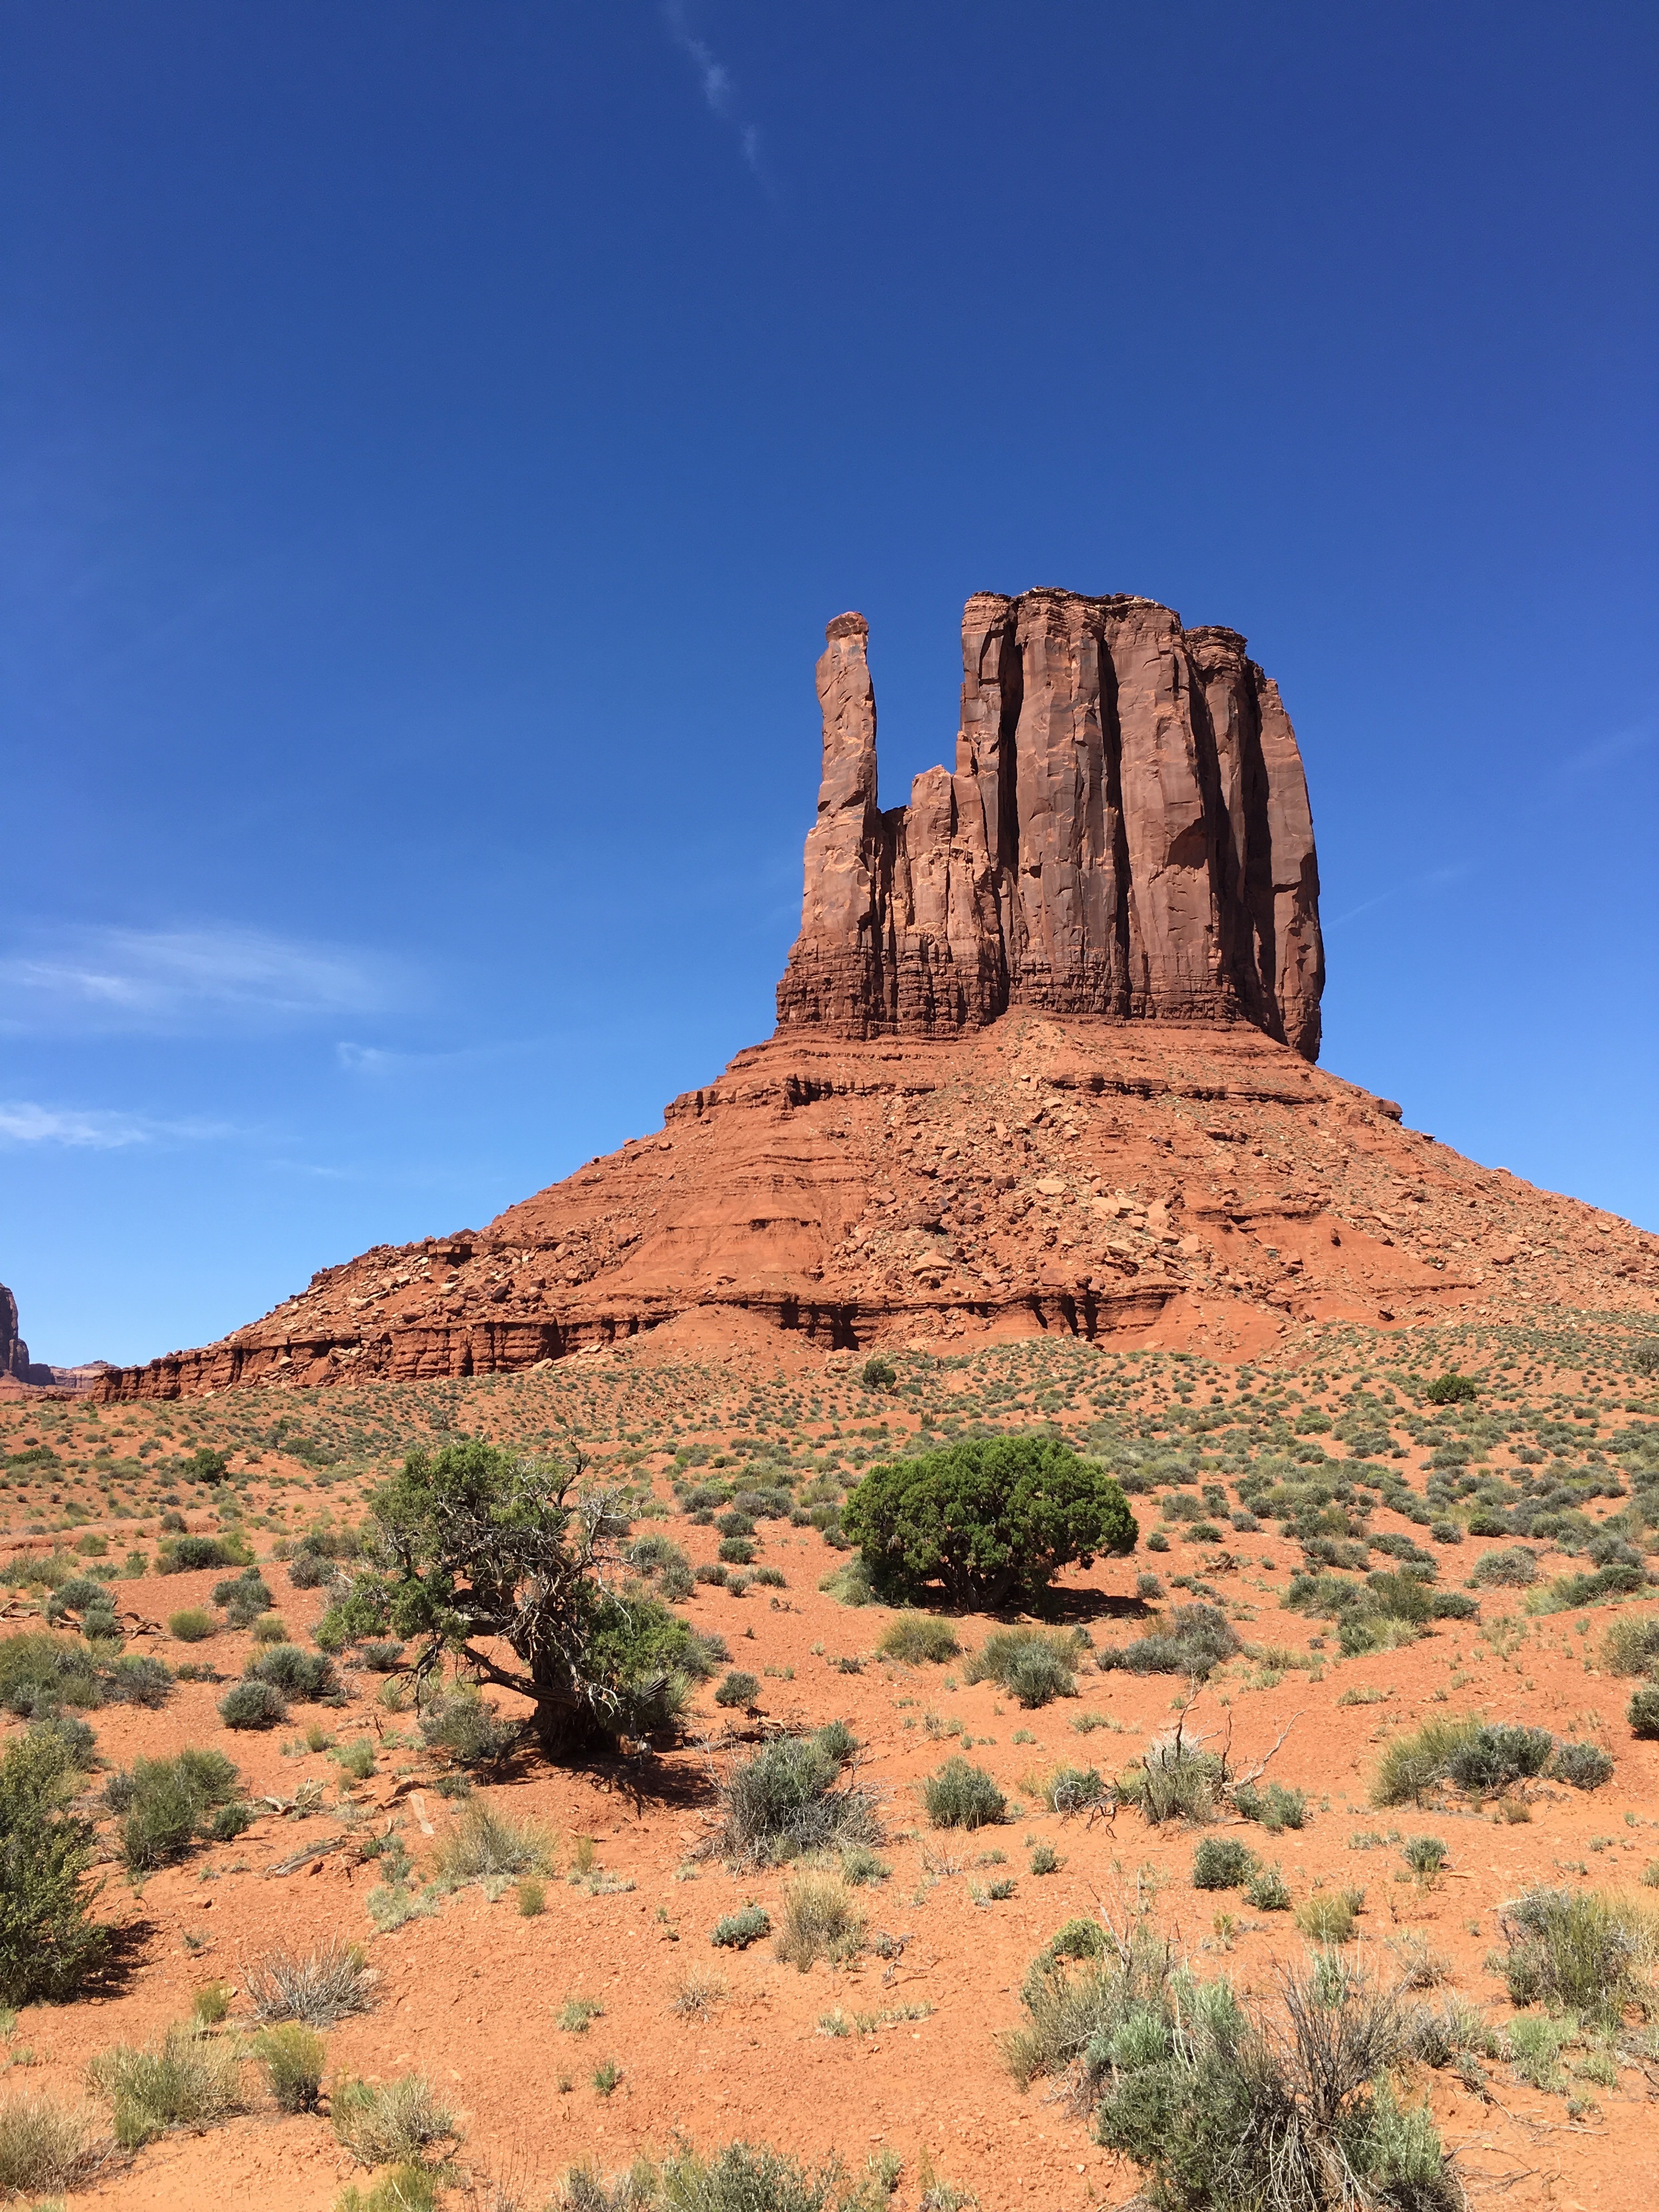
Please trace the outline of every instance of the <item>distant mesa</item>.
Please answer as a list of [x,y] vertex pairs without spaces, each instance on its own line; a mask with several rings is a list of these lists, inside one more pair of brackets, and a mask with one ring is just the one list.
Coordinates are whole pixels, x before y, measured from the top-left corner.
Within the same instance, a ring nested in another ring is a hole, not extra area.
[[777,995],[780,1027],[815,1024],[850,1037],[942,1037],[986,1026],[1014,1007],[1124,1020],[1251,1023],[1309,1060],[1317,1059],[1324,967],[1315,839],[1301,757],[1276,686],[1245,653],[1245,638],[1225,628],[1185,629],[1173,611],[1146,599],[1036,589],[1014,598],[976,592],[963,610],[961,714],[954,772],[936,767],[915,779],[908,808],[878,809],[875,709],[863,616],[848,612],[831,622],[816,675],[823,715],[823,772],[817,823],[807,839],[802,927]]
[[1659,1304],[1659,1239],[1475,1165],[1402,1125],[1401,1110],[1317,1066],[1324,968],[1313,828],[1297,744],[1277,690],[1230,629],[1192,629],[1152,599],[1042,590],[968,600],[956,763],[916,778],[908,807],[878,808],[875,707],[862,615],[836,617],[817,667],[823,763],[817,820],[806,839],[802,924],[778,991],[775,1035],[665,1107],[663,1127],[514,1206],[483,1229],[362,1254],[218,1343],[104,1375],[95,1392],[109,1399],[510,1372],[659,1332],[690,1358],[719,1353],[763,1324],[831,1351],[1049,1332],[1247,1355],[1297,1322],[1380,1325],[1557,1299],[1611,1310]]

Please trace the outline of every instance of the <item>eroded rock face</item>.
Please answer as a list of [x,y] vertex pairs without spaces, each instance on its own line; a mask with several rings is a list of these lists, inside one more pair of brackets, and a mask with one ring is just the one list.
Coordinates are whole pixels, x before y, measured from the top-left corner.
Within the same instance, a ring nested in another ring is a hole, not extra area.
[[1041,589],[1016,597],[976,593],[963,610],[962,710],[955,772],[935,768],[915,780],[909,806],[882,811],[877,804],[876,717],[863,617],[848,613],[831,623],[817,680],[823,720],[823,769],[817,823],[807,838],[802,930],[777,993],[780,1026],[817,1025],[844,1036],[942,1036],[984,1026],[1013,1006],[1113,1018],[1252,1023],[1311,1060],[1318,1055],[1323,965],[1316,851],[1301,757],[1276,687],[1245,654],[1243,637],[1223,628],[1184,630],[1177,614],[1150,600]]
[[0,1284],[0,1381],[31,1387],[50,1385],[54,1380],[54,1371],[48,1364],[31,1361],[27,1344],[21,1338],[19,1313],[15,1297],[9,1289]]

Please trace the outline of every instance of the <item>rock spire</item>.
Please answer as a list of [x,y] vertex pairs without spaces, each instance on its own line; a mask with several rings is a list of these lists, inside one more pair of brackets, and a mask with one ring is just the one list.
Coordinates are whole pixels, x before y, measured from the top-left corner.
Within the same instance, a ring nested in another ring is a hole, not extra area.
[[963,610],[962,706],[954,773],[939,766],[915,778],[908,807],[878,806],[875,704],[862,616],[848,612],[830,623],[817,674],[824,732],[818,817],[806,841],[802,928],[777,994],[781,1030],[807,1024],[841,1036],[945,1036],[983,1027],[1012,1006],[1125,1019],[1253,1024],[1311,1060],[1318,1057],[1323,964],[1314,836],[1300,753],[1276,686],[1246,654],[1244,637],[1221,627],[1187,629],[1170,609],[1131,595],[1094,598],[1045,587],[1015,597],[976,592]]

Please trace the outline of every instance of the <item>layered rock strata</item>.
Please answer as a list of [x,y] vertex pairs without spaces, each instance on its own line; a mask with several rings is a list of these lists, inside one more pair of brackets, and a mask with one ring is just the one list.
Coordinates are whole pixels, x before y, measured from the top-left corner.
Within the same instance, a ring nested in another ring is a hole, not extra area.
[[1251,1023],[1310,1060],[1318,1056],[1323,966],[1316,849],[1301,756],[1276,686],[1245,653],[1245,639],[1225,628],[1184,629],[1177,614],[1152,600],[1038,589],[1017,597],[975,593],[963,611],[962,710],[953,772],[937,767],[915,779],[908,806],[883,811],[878,802],[875,704],[864,617],[845,613],[830,623],[817,678],[824,746],[817,819],[806,841],[802,927],[776,997],[781,1030],[818,1026],[842,1036],[946,1036],[983,1027],[1013,1006],[1128,1020]]

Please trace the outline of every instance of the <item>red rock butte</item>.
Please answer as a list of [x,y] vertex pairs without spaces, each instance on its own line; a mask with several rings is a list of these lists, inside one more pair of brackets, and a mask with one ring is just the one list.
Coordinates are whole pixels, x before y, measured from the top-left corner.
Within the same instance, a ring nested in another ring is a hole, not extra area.
[[671,1102],[661,1129],[511,1207],[485,1229],[363,1254],[218,1343],[102,1375],[94,1393],[112,1399],[512,1371],[657,1332],[713,1346],[760,1322],[826,1349],[1049,1331],[1252,1353],[1293,1318],[1389,1325],[1467,1309],[1497,1316],[1539,1302],[1650,1311],[1659,1301],[1659,1238],[1463,1158],[1401,1124],[1401,1110],[1317,1067],[1323,963],[1313,828],[1297,744],[1277,690],[1229,629],[1194,629],[1150,599],[1042,590],[969,599],[956,765],[917,777],[907,808],[878,807],[875,708],[862,616],[837,617],[817,669],[824,749],[817,817],[806,842],[802,927],[778,991],[778,1029],[710,1085]]

